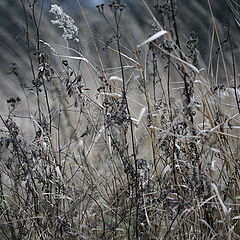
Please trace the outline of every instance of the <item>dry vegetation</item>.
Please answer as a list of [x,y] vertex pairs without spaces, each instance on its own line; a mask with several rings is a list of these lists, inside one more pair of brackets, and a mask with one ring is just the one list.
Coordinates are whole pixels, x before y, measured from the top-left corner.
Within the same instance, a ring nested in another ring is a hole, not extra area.
[[[213,31],[212,38],[217,40],[219,45],[217,62],[210,58],[209,66],[205,66],[197,49],[198,39],[197,34],[191,33],[184,39],[178,26],[178,9],[173,0],[158,4],[142,2],[152,20],[148,35],[154,37],[141,46],[137,47],[144,39],[134,43],[132,47],[125,45],[123,20],[127,6],[118,0],[111,1],[109,5],[98,5],[99,14],[105,22],[105,26],[109,33],[108,41],[104,42],[95,38],[86,19],[85,25],[92,36],[94,56],[89,57],[81,46],[81,37],[78,37],[78,25],[57,6],[53,7],[50,14],[56,27],[60,26],[66,45],[64,54],[58,52],[55,47],[42,40],[39,33],[38,6],[35,2],[21,0],[26,19],[26,41],[28,45],[33,81],[24,87],[22,97],[13,97],[7,100],[8,112],[0,116],[1,123],[0,156],[0,238],[4,240],[43,239],[106,239],[223,240],[240,239],[240,159],[239,144],[240,114],[238,80],[234,52],[231,46],[231,35],[226,39],[218,39],[217,27]],[[231,50],[231,64],[225,65],[224,48],[227,44]],[[219,66],[224,66],[222,71],[226,76],[226,82],[220,83],[218,79]],[[28,32],[30,23],[35,27],[34,33]],[[23,101],[28,108],[22,110]],[[103,56],[111,58],[106,60]]]

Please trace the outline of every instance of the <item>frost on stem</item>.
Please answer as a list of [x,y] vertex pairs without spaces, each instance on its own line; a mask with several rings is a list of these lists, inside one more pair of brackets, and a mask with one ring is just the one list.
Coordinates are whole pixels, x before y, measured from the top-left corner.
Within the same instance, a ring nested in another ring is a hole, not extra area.
[[74,24],[74,20],[69,16],[65,13],[61,7],[55,4],[52,4],[49,12],[54,14],[56,19],[57,20],[51,20],[51,23],[58,25],[58,27],[63,29],[63,35],[64,40],[69,41],[67,40],[72,40],[72,39],[78,42],[79,40],[77,36],[78,34],[78,27]]

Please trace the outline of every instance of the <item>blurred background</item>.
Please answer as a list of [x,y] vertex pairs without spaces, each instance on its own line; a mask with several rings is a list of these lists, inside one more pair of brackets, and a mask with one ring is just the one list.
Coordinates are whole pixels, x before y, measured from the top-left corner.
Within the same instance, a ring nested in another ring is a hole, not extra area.
[[[239,4],[235,1],[229,0],[211,1],[211,11],[210,10],[208,0],[196,1],[177,0],[177,22],[183,47],[192,32],[196,32],[198,40],[198,47],[200,54],[206,65],[209,65],[209,60],[211,57],[213,64],[212,63],[213,70],[217,65],[221,72],[222,65],[220,60],[217,64],[220,55],[218,50],[219,44],[223,47],[225,60],[228,66],[229,75],[231,78],[233,74],[232,67],[232,51],[236,62],[240,59],[239,37],[240,28],[239,24],[240,18]],[[34,60],[36,31],[33,26],[33,23],[28,11],[30,10],[32,1],[20,0],[2,0],[0,3],[0,53],[0,95],[5,99],[12,96],[20,86],[22,84],[29,84],[32,79],[29,57],[29,54]],[[73,18],[79,29],[79,37],[82,50],[95,64],[99,63],[96,57],[96,52],[92,42],[93,36],[100,50],[104,47],[99,42],[107,42],[112,38],[113,33],[104,19],[97,10],[96,5],[103,3],[108,4],[110,1],[96,0],[39,0],[35,5],[36,16],[40,19],[40,38],[47,43],[52,44],[66,46],[66,42],[62,39],[62,30],[50,22],[55,16],[49,12],[51,4],[57,4],[61,6],[67,14]],[[122,39],[125,47],[132,51],[136,51],[136,45],[140,43],[153,32],[153,22],[151,17],[142,3],[142,1],[132,0],[125,0],[127,7],[124,11],[122,21],[122,30],[124,33]],[[156,13],[154,7],[158,4],[164,4],[165,0],[146,0],[157,19],[161,22],[161,18]],[[26,41],[26,23],[23,8],[24,3],[27,14],[31,44],[30,44],[30,53]],[[114,59],[110,59],[107,52],[101,51],[102,55],[107,67],[111,67],[114,63]],[[213,34],[214,29],[214,23],[218,31],[219,39]],[[228,40],[229,35],[231,37],[232,47],[231,51]],[[224,82],[224,76],[220,75],[219,80]],[[88,31],[90,26],[92,32]],[[236,72],[239,73],[239,67]],[[108,15],[110,11],[106,11]]]

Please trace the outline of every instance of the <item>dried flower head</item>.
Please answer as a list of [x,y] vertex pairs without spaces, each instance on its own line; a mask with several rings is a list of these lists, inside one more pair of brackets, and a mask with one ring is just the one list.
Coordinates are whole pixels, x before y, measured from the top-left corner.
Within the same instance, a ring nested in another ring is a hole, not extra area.
[[57,20],[51,20],[51,23],[58,25],[58,27],[63,29],[63,38],[67,41],[72,39],[78,42],[79,40],[77,36],[78,34],[78,27],[74,24],[74,20],[69,16],[65,13],[61,7],[55,4],[52,4],[49,12],[54,14],[56,19]]

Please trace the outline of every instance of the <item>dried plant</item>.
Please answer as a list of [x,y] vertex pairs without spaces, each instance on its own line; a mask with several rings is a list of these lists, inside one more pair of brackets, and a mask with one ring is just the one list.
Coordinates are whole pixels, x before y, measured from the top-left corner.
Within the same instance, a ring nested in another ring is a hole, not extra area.
[[[0,117],[1,122],[0,155],[0,233],[1,239],[153,239],[171,240],[194,239],[198,240],[215,239],[240,239],[240,206],[239,109],[239,94],[236,65],[232,47],[232,60],[233,82],[218,83],[217,76],[212,75],[211,66],[205,66],[198,50],[198,34],[192,31],[185,39],[181,36],[178,24],[178,6],[174,0],[161,1],[156,4],[141,0],[152,20],[152,24],[148,31],[148,37],[135,43],[134,48],[125,44],[124,24],[126,5],[120,0],[111,0],[109,5],[103,4],[96,7],[110,34],[103,39],[93,38],[97,58],[94,63],[81,46],[82,42],[78,34],[81,24],[77,28],[73,19],[66,14],[60,6],[52,5],[50,12],[57,18],[51,22],[64,30],[62,36],[66,42],[66,54],[59,53],[51,44],[40,38],[39,27],[35,12],[36,2],[29,6],[22,0],[26,21],[26,37],[33,76],[33,81],[25,87],[26,95],[33,93],[33,101],[28,103],[28,116],[23,115],[19,109],[24,100],[17,97],[9,98],[6,103],[8,112]],[[223,44],[231,44],[229,33],[227,40],[219,42],[218,51],[224,64],[224,53]],[[29,32],[29,13],[35,26],[36,34],[32,36]],[[109,66],[108,59],[101,58],[107,52],[111,57],[113,65]],[[29,45],[36,41],[34,52],[35,62]],[[28,128],[20,126],[23,121],[27,122]],[[216,27],[213,34],[218,35]],[[51,62],[55,58],[55,65]]]

